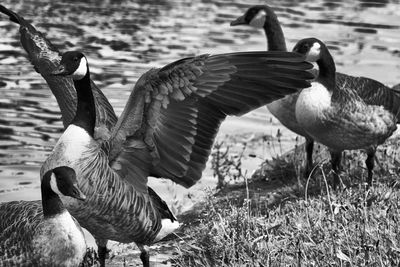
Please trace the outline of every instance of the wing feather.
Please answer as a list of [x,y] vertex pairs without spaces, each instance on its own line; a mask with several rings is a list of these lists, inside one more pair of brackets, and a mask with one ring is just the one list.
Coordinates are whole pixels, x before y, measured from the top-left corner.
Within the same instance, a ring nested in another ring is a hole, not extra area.
[[364,100],[366,104],[372,105],[383,106],[387,110],[394,114],[397,118],[397,121],[400,122],[400,93],[394,89],[392,89],[377,81],[369,78],[363,77],[356,77],[340,73],[336,73],[336,78],[337,86],[347,86],[355,89],[358,95]]
[[[59,76],[53,76],[48,74],[58,66],[61,59],[60,53],[57,48],[51,44],[49,40],[31,24],[21,16],[1,5],[0,6],[0,12],[9,16],[10,20],[20,25],[20,38],[21,44],[27,53],[30,61],[37,72],[43,76],[52,92],[56,98],[61,111],[64,127],[67,127],[75,115],[77,99],[72,79]],[[96,116],[95,137],[104,140],[108,139],[112,128],[118,120],[112,107],[100,89],[99,89],[92,80],[92,88],[95,100],[96,108]]]
[[[141,164],[147,164],[149,175],[168,178],[187,187],[193,185],[201,176],[211,151],[212,146],[220,125],[227,115],[240,115],[286,95],[292,93],[309,86],[308,79],[314,78],[308,71],[312,66],[304,61],[304,58],[297,54],[286,52],[247,52],[216,55],[203,55],[196,57],[181,59],[160,69],[152,69],[140,77],[116,126],[109,141],[111,145],[111,161],[122,164],[121,168],[129,169],[131,165],[140,163],[138,158],[146,151],[146,161]],[[134,143],[142,143],[147,149],[139,148],[142,154],[135,152],[135,147],[126,152],[127,142]],[[136,180],[147,181],[143,176]],[[147,176],[144,171],[142,175]]]

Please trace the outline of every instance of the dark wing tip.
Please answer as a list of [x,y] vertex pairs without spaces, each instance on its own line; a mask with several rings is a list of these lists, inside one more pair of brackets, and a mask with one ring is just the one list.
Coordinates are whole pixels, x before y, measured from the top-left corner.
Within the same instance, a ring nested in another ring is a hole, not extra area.
[[9,18],[11,21],[21,25],[26,21],[23,18],[16,13],[12,11],[4,6],[0,4],[0,12],[1,12],[9,16]]

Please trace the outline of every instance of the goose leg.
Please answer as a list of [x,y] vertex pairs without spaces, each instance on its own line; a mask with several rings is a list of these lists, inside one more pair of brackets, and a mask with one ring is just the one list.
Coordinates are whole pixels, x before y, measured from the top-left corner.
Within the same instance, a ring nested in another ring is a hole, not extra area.
[[141,245],[137,244],[137,245],[141,252],[140,257],[141,261],[142,259],[143,267],[150,267],[149,254],[147,249],[145,245]]
[[98,247],[98,255],[99,259],[100,267],[105,267],[105,260],[107,257],[110,250],[107,249],[107,244],[108,240],[104,239],[96,239],[96,243]]
[[367,158],[365,162],[367,167],[368,172],[367,185],[368,183],[367,188],[368,188],[372,185],[373,171],[374,166],[375,152],[376,152],[375,149],[371,149],[367,150]]
[[303,176],[307,179],[310,174],[312,170],[313,166],[313,160],[312,156],[313,152],[314,143],[313,139],[306,138],[305,151],[306,149],[306,166],[304,174],[306,174]]
[[333,184],[333,188],[335,191],[337,186],[340,182],[339,176],[340,166],[342,154],[341,152],[332,151],[330,152],[331,156],[331,162],[333,173],[334,179]]

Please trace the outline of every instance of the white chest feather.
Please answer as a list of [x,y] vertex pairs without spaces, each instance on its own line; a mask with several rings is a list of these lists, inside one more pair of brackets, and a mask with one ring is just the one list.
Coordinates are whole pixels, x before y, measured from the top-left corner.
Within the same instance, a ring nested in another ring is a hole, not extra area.
[[81,228],[77,225],[69,213],[66,211],[61,214],[45,220],[43,223],[38,235],[33,239],[33,245],[36,253],[44,259],[46,259],[56,266],[78,266],[83,259],[86,252],[86,242]]
[[331,107],[331,101],[332,93],[325,88],[321,83],[313,82],[311,87],[302,90],[296,103],[296,118],[299,124],[306,129],[312,127],[317,123],[322,120],[324,116],[324,112]]
[[59,226],[59,233],[63,236],[68,236],[71,240],[76,241],[75,244],[79,246],[85,246],[86,248],[86,244],[82,238],[83,234],[81,230],[76,224],[70,213],[66,211],[58,215],[51,219],[54,220],[54,224]]
[[73,162],[79,160],[84,152],[87,151],[92,141],[92,137],[82,128],[75,125],[71,124],[65,131],[58,141],[53,151],[55,153],[59,151],[63,154],[63,157],[69,161]]

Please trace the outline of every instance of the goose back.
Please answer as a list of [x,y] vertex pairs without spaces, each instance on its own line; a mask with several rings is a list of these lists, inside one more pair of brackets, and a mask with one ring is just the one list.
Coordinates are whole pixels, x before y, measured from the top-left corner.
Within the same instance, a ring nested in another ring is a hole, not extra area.
[[23,261],[25,258],[30,259],[33,252],[31,246],[24,246],[24,244],[28,244],[32,242],[36,227],[43,218],[42,207],[41,201],[14,201],[12,202],[4,203],[0,204],[0,214],[2,215],[2,219],[0,222],[0,242],[1,246],[0,253],[0,259],[3,261],[7,259],[14,258]]
[[392,89],[377,81],[369,78],[363,77],[356,77],[340,73],[337,73],[336,78],[337,87],[342,87],[347,86],[354,89],[358,96],[368,105],[373,105],[382,106],[396,116],[398,122],[400,122],[400,93],[393,89]]
[[67,212],[45,219],[44,219],[41,201],[15,201],[0,204],[0,213],[2,216],[0,223],[0,266],[78,266],[82,260],[86,250],[86,244],[83,237],[83,233],[79,225]]

